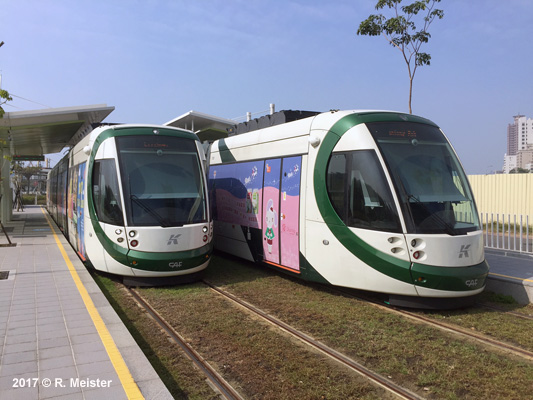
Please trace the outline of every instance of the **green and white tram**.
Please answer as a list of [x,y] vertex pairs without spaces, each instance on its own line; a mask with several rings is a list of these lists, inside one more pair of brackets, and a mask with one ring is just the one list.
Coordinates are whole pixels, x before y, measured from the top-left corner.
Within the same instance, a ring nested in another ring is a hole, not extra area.
[[212,250],[212,228],[205,175],[205,156],[199,140],[193,132],[162,126],[128,125],[115,125],[96,128],[70,151],[49,174],[47,201],[48,210],[82,260],[96,269],[123,276],[127,285],[158,285],[194,279],[209,263]]
[[214,210],[215,248],[280,269],[306,280],[388,294],[391,303],[404,306],[453,307],[464,305],[484,289],[489,267],[484,256],[483,235],[471,189],[457,155],[439,127],[429,120],[416,116],[394,112],[370,111],[332,111],[218,140],[212,145],[210,154],[209,183]]

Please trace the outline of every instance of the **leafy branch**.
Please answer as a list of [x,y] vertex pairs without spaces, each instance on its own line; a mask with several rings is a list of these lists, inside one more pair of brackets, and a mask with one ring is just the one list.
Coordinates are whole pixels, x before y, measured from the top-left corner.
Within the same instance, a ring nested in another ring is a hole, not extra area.
[[12,101],[12,97],[10,95],[6,90],[1,90],[0,88],[0,118],[3,118],[5,112],[2,106],[4,104],[8,102],[8,101]]
[[[434,7],[442,0],[424,0],[416,1],[409,5],[401,6],[402,0],[379,0],[376,5],[376,10],[380,10],[386,7],[392,10],[393,16],[387,19],[383,14],[372,14],[365,20],[361,22],[357,31],[358,35],[378,36],[383,35],[390,44],[401,52],[408,69],[409,77],[409,112],[412,113],[412,93],[414,77],[419,66],[430,65],[431,59],[430,54],[421,51],[422,45],[428,42],[432,35],[427,31],[435,19],[442,19],[444,15],[443,11]],[[418,32],[414,21],[415,17],[420,14],[423,16],[423,27]]]
[[[0,119],[4,117],[5,112],[1,105],[5,104],[8,101],[12,101],[12,98],[7,91],[3,90],[2,91],[0,87]],[[0,43],[0,47],[2,47],[4,45],[4,41],[1,41]]]

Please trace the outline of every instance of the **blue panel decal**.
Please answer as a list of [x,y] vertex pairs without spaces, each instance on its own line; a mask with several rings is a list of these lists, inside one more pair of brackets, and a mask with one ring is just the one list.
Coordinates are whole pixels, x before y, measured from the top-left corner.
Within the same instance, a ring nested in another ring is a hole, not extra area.
[[261,223],[262,188],[264,161],[245,162],[244,163],[212,166],[209,171],[210,187],[213,191],[214,198],[213,199],[216,212],[215,219],[222,221],[250,227],[259,228]]
[[77,244],[78,252],[85,261],[86,257],[85,245],[84,236],[84,211],[85,189],[85,172],[86,162],[79,164],[78,168],[78,172],[77,203],[77,236],[78,242]]

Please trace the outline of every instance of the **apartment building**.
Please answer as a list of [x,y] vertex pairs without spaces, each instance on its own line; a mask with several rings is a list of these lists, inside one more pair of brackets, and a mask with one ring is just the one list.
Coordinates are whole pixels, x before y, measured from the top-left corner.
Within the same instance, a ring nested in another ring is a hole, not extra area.
[[532,119],[520,114],[513,117],[514,119],[514,123],[508,125],[507,134],[507,152],[504,157],[503,172],[508,173],[515,168],[519,168],[530,169],[533,162],[533,119]]

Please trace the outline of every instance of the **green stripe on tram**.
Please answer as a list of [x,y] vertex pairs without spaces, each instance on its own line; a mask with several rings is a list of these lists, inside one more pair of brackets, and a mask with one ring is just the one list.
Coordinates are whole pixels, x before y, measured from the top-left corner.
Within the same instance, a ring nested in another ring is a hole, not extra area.
[[411,262],[401,260],[380,251],[365,242],[351,231],[340,218],[334,209],[329,198],[326,187],[326,177],[327,167],[332,151],[340,139],[347,131],[355,126],[368,122],[385,121],[405,121],[398,114],[388,113],[367,113],[363,114],[351,114],[340,119],[327,133],[321,144],[317,157],[314,170],[314,191],[319,210],[324,221],[337,240],[356,257],[371,267],[391,277],[410,284],[414,283],[410,273]]

